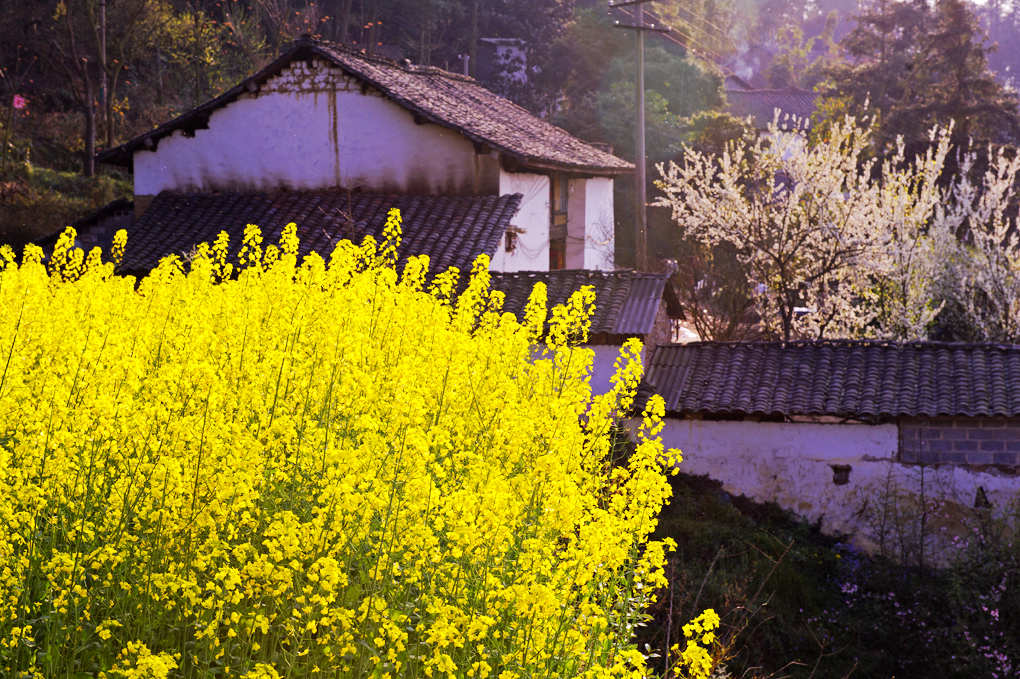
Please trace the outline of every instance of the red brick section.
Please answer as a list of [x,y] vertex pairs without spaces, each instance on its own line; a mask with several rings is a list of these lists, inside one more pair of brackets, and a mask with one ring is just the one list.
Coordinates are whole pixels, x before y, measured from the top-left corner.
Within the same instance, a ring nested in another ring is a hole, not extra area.
[[991,418],[957,417],[955,418],[901,419],[899,423],[899,449],[900,461],[906,463],[943,464],[1002,465],[1020,467],[1020,418]]

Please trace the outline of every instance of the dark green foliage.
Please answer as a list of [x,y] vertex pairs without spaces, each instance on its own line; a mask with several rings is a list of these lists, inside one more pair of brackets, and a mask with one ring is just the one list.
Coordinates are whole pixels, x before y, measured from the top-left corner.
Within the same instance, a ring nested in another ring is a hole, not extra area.
[[800,25],[795,23],[786,25],[780,28],[777,34],[777,41],[780,50],[767,69],[767,78],[770,88],[791,88],[812,89],[825,78],[825,70],[831,68],[838,62],[836,44],[833,38],[839,16],[834,9],[827,17],[821,35],[806,37]]
[[839,679],[848,676],[912,679],[985,677],[1003,679],[1014,677],[1020,667],[1020,536],[1003,521],[974,510],[972,532],[958,541],[957,559],[941,570],[906,567],[887,559],[868,556],[798,520],[774,505],[763,505],[725,493],[716,481],[681,474],[673,480],[674,497],[660,519],[659,535],[673,537],[679,545],[669,564],[670,589],[661,595],[653,611],[654,618],[640,633],[641,640],[661,655],[653,664],[661,671],[667,633],[675,644],[682,625],[703,609],[711,606],[722,616],[721,639],[732,655],[726,664],[731,676]]
[[110,175],[87,178],[75,172],[59,171],[22,163],[9,170],[0,181],[0,243],[10,244],[17,249],[31,241],[54,233],[76,220],[118,198],[131,198],[131,185],[122,176]]
[[988,68],[987,56],[990,49],[973,13],[963,0],[938,0],[933,6],[922,0],[903,2],[876,0],[857,19],[857,27],[839,43],[849,60],[830,69],[831,80],[826,89],[827,96],[839,103],[823,103],[823,108],[837,115],[846,112],[874,117],[878,124],[880,146],[886,147],[900,134],[910,144],[922,142],[933,124],[954,124],[954,142],[961,145],[969,139],[1002,143],[1020,140],[1020,122],[1016,94],[1000,85]]
[[[609,144],[617,155],[630,160],[634,157],[635,103],[635,47],[633,37],[629,32],[613,29],[611,18],[601,9],[578,9],[560,42],[557,73],[564,96],[552,121],[583,139]],[[685,118],[702,112],[718,110],[723,106],[722,77],[714,68],[686,55],[677,46],[648,39],[646,49],[645,69],[646,99],[646,150],[650,169],[648,173],[648,196],[653,196],[654,164],[673,158],[703,130],[711,137],[725,126],[705,118]],[[633,261],[633,181],[628,177],[615,182],[614,199],[617,226],[615,244],[617,263],[625,267]],[[655,236],[654,211],[649,211],[649,246],[653,257],[674,257],[669,239]]]
[[[722,104],[722,75],[701,63],[657,45],[645,48],[646,142],[650,163],[660,162],[676,155],[684,141],[685,129],[683,118],[701,111],[720,108]],[[632,47],[609,61],[595,92],[582,98],[580,105],[573,106],[561,113],[557,121],[584,138],[607,142],[623,157],[632,158],[634,153],[635,89],[635,55]],[[578,79],[589,80],[584,73]]]
[[732,655],[727,665],[733,676],[764,677],[793,661],[812,662],[819,652],[830,650],[814,642],[815,630],[805,621],[839,601],[825,584],[828,573],[833,572],[839,559],[835,540],[825,537],[806,524],[798,522],[773,505],[761,505],[728,494],[713,480],[681,474],[673,479],[674,497],[660,518],[659,534],[675,538],[679,548],[671,557],[666,571],[672,586],[660,596],[653,610],[653,621],[642,630],[641,638],[661,655],[668,635],[671,643],[676,643],[683,624],[709,606],[722,616],[720,638]]

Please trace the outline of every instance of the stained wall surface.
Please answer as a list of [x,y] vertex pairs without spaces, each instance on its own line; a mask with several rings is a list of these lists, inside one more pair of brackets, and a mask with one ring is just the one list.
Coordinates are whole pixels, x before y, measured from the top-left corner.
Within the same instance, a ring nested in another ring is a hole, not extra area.
[[520,193],[523,197],[519,210],[511,222],[513,233],[512,244],[508,247],[506,241],[498,246],[491,262],[491,270],[504,272],[525,271],[545,271],[549,269],[550,207],[551,192],[549,176],[544,174],[512,172],[500,169],[498,193],[502,195]]
[[207,129],[199,129],[190,137],[181,130],[160,141],[155,151],[138,151],[134,157],[135,194],[150,197],[164,190],[204,192],[219,190],[305,190],[338,187],[423,194],[452,194],[497,193],[499,185],[499,161],[495,153],[477,153],[473,143],[455,131],[435,124],[417,122],[410,112],[324,62],[296,62],[263,85],[257,94],[249,94],[211,114]]
[[721,482],[725,491],[761,502],[773,502],[822,528],[828,534],[846,534],[861,547],[874,552],[898,541],[915,544],[928,539],[931,554],[943,551],[974,516],[975,504],[1005,517],[1020,499],[1020,475],[999,468],[956,464],[920,465],[901,462],[898,451],[900,434],[896,425],[789,423],[668,419],[662,435],[665,446],[683,451],[682,472],[707,476]]

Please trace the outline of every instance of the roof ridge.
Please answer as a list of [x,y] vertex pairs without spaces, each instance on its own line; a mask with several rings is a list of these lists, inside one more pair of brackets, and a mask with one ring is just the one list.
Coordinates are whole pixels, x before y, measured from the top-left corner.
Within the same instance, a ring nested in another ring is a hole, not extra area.
[[463,194],[459,193],[437,194],[423,192],[414,193],[368,190],[362,188],[330,187],[307,189],[292,189],[284,187],[275,187],[270,189],[258,190],[223,190],[201,191],[178,191],[170,189],[165,189],[156,196],[165,195],[183,197],[199,196],[203,197],[224,196],[268,196],[310,194],[349,194],[353,196],[368,195],[387,197],[440,199],[440,198],[453,200],[457,199],[474,200],[480,198],[498,198],[514,195],[524,197],[520,192],[503,194],[493,193]]
[[629,269],[614,269],[612,270],[600,269],[574,268],[564,269],[536,270],[525,270],[505,272],[497,272],[503,275],[557,275],[576,274],[611,276],[609,275],[622,276],[662,278],[668,278],[669,274],[665,272],[655,272],[637,271]]
[[727,94],[759,94],[763,93],[774,94],[781,94],[820,95],[815,91],[807,89],[791,87],[785,88],[763,88],[741,89],[730,89],[726,90]]
[[911,348],[969,348],[998,349],[1012,351],[1020,351],[1020,343],[990,342],[941,341],[925,340],[852,339],[844,338],[822,339],[780,340],[736,340],[722,341],[706,340],[684,343],[669,343],[660,345],[660,347],[681,347],[688,348],[701,346],[738,347],[772,346],[779,347],[822,347],[829,346]]
[[478,83],[476,79],[469,75],[455,72],[431,65],[416,64],[408,60],[398,61],[382,55],[369,53],[364,49],[359,49],[343,43],[313,37],[306,34],[295,40],[295,45],[304,45],[324,48],[346,53],[364,60],[398,68],[406,72],[413,74],[436,75],[460,81]]

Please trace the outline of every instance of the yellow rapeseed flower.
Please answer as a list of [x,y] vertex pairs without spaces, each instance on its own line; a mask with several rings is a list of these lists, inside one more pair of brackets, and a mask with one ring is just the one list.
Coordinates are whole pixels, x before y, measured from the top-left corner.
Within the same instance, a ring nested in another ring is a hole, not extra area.
[[[628,460],[612,460],[611,437],[628,414],[642,370],[639,342],[625,345],[612,391],[593,397],[586,376],[592,353],[575,345],[587,337],[595,297],[589,288],[550,311],[545,289],[537,285],[522,320],[502,312],[502,297],[490,290],[487,258],[478,258],[465,288],[457,271],[428,272],[428,258],[414,257],[397,272],[401,216],[391,211],[381,241],[341,242],[327,260],[315,254],[298,261],[297,226],[288,224],[278,244],[264,245],[257,227],[248,227],[236,261],[225,233],[183,257],[170,257],[142,281],[112,275],[112,265],[76,247],[73,229],[64,233],[50,259],[30,245],[19,263],[8,248],[0,252],[0,355],[0,602],[0,676],[36,676],[44,658],[47,675],[133,679],[240,677],[250,679],[311,676],[640,677],[647,673],[630,637],[661,584],[668,542],[650,541],[658,512],[670,495],[666,475],[676,457],[657,440],[663,413],[661,400],[651,399]],[[710,645],[711,618],[700,618],[690,640]],[[112,259],[123,258],[125,237],[117,233]]]

